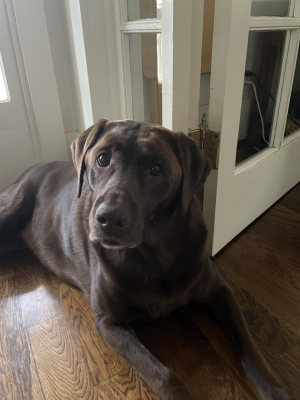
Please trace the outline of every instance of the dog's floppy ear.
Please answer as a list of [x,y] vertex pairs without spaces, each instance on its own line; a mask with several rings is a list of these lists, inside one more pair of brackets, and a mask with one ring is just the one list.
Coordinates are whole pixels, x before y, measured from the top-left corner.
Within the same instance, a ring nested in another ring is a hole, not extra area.
[[88,150],[93,147],[103,132],[105,124],[109,121],[106,119],[102,119],[97,123],[86,130],[82,133],[72,142],[71,147],[73,162],[77,171],[78,177],[77,194],[78,198],[80,198],[83,181],[84,172],[86,167],[85,162],[85,156]]
[[175,137],[178,147],[179,159],[182,169],[182,179],[181,212],[182,216],[186,217],[189,207],[190,201],[193,196],[202,186],[205,182],[211,170],[211,163],[207,156],[202,153],[194,140],[183,133],[175,133]]

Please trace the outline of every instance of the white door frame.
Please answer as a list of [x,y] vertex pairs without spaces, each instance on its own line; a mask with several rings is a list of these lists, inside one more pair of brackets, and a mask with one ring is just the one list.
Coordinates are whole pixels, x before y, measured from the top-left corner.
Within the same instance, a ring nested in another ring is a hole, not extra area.
[[162,103],[163,109],[163,126],[174,131],[181,131],[187,133],[189,129],[198,129],[201,65],[203,22],[203,16],[204,0],[164,0],[162,3],[162,51],[163,73],[162,91],[163,97]]
[[38,161],[51,161],[56,160],[65,161],[69,160],[64,129],[56,83],[48,34],[44,9],[43,0],[5,0],[6,6],[16,58],[26,105],[27,113],[32,135],[36,156]]

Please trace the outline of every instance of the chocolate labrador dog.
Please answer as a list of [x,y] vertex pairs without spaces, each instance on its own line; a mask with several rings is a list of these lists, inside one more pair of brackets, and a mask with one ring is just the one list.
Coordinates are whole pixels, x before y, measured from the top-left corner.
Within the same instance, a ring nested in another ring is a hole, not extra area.
[[158,318],[189,302],[202,302],[210,305],[240,351],[243,368],[255,386],[262,399],[294,399],[278,382],[252,339],[237,301],[227,284],[204,251],[206,232],[199,203],[195,194],[204,183],[210,171],[210,163],[197,147],[194,141],[182,133],[174,133],[160,126],[130,121],[110,121],[103,119],[79,136],[71,145],[75,169],[72,163],[56,162],[39,164],[30,168],[13,184],[0,194],[0,250],[9,251],[23,243],[30,247],[42,263],[60,278],[77,286],[82,290],[92,306],[96,328],[114,350],[129,363],[163,400],[191,400],[196,398],[174,372],[161,364],[143,345],[136,336],[130,325],[133,320]]

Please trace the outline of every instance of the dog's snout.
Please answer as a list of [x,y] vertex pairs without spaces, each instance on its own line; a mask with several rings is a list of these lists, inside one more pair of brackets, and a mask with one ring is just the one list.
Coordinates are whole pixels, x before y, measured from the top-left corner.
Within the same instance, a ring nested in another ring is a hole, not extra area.
[[96,212],[96,218],[102,230],[107,230],[115,227],[119,229],[125,228],[128,224],[129,219],[127,213],[120,206],[116,206],[106,203],[102,203],[98,208]]

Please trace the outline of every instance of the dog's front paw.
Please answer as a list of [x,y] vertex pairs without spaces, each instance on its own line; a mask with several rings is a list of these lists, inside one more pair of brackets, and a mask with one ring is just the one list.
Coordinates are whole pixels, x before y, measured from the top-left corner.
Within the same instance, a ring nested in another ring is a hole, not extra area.
[[263,400],[299,400],[299,399],[295,397],[295,396],[285,389],[284,388],[280,388],[272,387],[269,385],[268,386],[264,385],[263,389],[259,390],[260,396]]

